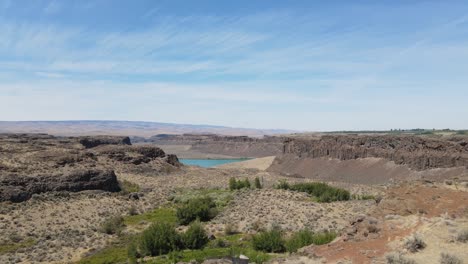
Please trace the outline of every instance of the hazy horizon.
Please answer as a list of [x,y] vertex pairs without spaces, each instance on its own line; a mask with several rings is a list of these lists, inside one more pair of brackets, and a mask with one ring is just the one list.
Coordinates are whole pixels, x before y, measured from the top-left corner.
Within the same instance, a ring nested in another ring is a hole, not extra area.
[[468,124],[468,64],[468,3],[464,1],[379,1],[242,1],[230,2],[208,1],[118,1],[38,1],[23,3],[16,1],[0,0],[0,120],[8,121],[89,120],[116,120],[208,125],[260,129],[284,129],[302,131],[380,130],[421,128],[432,129],[468,129]]

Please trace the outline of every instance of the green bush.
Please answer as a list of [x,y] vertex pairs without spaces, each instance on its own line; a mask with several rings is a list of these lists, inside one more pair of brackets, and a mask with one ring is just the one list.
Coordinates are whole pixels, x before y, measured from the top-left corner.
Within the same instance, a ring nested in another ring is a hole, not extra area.
[[313,243],[314,234],[308,229],[304,229],[295,233],[286,241],[285,246],[288,252],[292,253],[305,246],[309,245]]
[[278,253],[285,252],[285,242],[282,236],[282,234],[281,230],[277,228],[274,228],[269,231],[265,231],[258,234],[253,237],[252,244],[255,250],[272,253]]
[[165,254],[182,248],[182,245],[180,236],[175,229],[173,225],[166,223],[154,223],[147,229],[142,233],[140,243],[140,248],[143,255],[148,256],[157,256]]
[[232,191],[237,189],[237,180],[233,177],[231,177],[229,181],[229,189]]
[[110,218],[104,221],[101,227],[101,232],[107,234],[111,235],[115,234],[120,235],[125,226],[123,217],[119,216],[113,216],[115,217],[110,217]]
[[255,180],[254,184],[255,182],[255,188],[260,189],[262,188],[262,186],[259,178],[257,177],[256,176]]
[[191,224],[189,228],[186,232],[182,237],[183,243],[186,248],[191,249],[201,249],[205,247],[205,246],[209,241],[208,237],[203,227],[200,222],[196,221]]
[[178,220],[180,224],[185,225],[189,224],[197,219],[201,221],[209,221],[217,215],[216,205],[212,198],[208,197],[203,197],[199,198],[195,198],[188,201],[176,210],[176,215]]
[[246,177],[246,179],[242,181],[243,180],[236,180],[235,178],[231,177],[229,181],[229,188],[231,191],[236,190],[237,190],[245,188],[251,188],[251,184],[249,180]]
[[308,229],[304,229],[295,233],[286,241],[285,246],[288,252],[292,253],[303,247],[313,244],[318,245],[328,244],[336,238],[336,232],[330,232],[314,233]]
[[276,186],[275,187],[276,189],[280,189],[289,190],[291,186],[290,185],[286,180],[280,180]]
[[291,185],[287,182],[283,180],[278,183],[275,188],[297,191],[301,192],[305,192],[317,198],[317,202],[326,202],[341,201],[350,200],[351,196],[349,191],[339,188],[333,187],[325,183],[313,182],[315,183],[299,183]]
[[334,232],[331,232],[327,231],[322,233],[317,233],[313,235],[312,244],[318,245],[322,245],[327,244],[333,241],[337,236],[338,235]]

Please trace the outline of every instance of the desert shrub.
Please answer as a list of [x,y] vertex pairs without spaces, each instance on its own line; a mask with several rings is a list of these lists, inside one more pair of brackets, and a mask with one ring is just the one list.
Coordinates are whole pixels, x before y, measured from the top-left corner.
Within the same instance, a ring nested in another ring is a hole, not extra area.
[[285,180],[280,180],[275,186],[276,189],[280,189],[289,190],[290,188],[290,184]]
[[111,235],[115,234],[119,235],[121,233],[125,226],[123,217],[119,216],[113,216],[104,221],[101,226],[100,231],[103,233]]
[[238,232],[237,228],[238,227],[234,224],[229,223],[225,225],[225,227],[224,231],[225,235],[232,235],[237,233]]
[[196,221],[191,224],[189,228],[182,237],[182,240],[185,247],[189,249],[201,249],[205,247],[205,246],[209,241],[208,237],[203,227],[200,222]]
[[425,248],[426,247],[426,243],[417,235],[413,235],[412,237],[407,238],[404,245],[407,250],[413,253],[421,250]]
[[337,236],[338,235],[334,232],[330,231],[325,231],[327,232],[318,233],[314,234],[312,239],[312,243],[316,245],[322,245],[327,244],[333,241]]
[[251,188],[251,184],[249,180],[247,178],[244,180],[236,180],[236,179],[232,177],[229,182],[229,188],[231,191],[234,190],[239,190],[245,188]]
[[463,264],[463,261],[457,257],[453,255],[446,253],[441,253],[440,260],[440,264]]
[[254,182],[256,190],[257,189],[261,189],[262,187],[260,180],[258,177],[256,177]]
[[458,233],[456,237],[456,240],[459,242],[465,243],[468,242],[468,229],[464,230],[463,230]]
[[237,180],[233,177],[231,177],[229,181],[229,188],[232,192],[232,190],[236,190],[237,188]]
[[214,240],[211,245],[212,248],[224,248],[229,247],[229,242],[223,239],[217,238],[219,239]]
[[122,193],[125,194],[133,193],[141,191],[140,190],[140,188],[138,184],[133,183],[126,180],[122,180],[124,181],[119,181],[119,185]]
[[135,205],[132,205],[129,209],[128,215],[129,214],[131,216],[133,216],[138,215],[138,211]]
[[260,220],[257,219],[257,220],[252,223],[252,229],[258,232],[263,231],[264,231],[264,227]]
[[387,264],[415,264],[417,263],[413,260],[405,258],[405,257],[398,253],[392,253],[386,256],[386,258]]
[[253,237],[252,244],[255,250],[257,250],[265,252],[276,253],[280,253],[285,251],[285,242],[282,236],[282,231],[278,228],[272,228],[271,230],[267,231],[261,232]]
[[175,229],[174,226],[168,223],[154,223],[141,234],[140,244],[140,248],[143,255],[148,256],[157,256],[165,254],[180,249],[182,245],[180,236]]
[[291,185],[285,181],[280,181],[276,188],[297,191],[301,192],[305,192],[317,198],[317,202],[322,202],[343,201],[351,199],[351,195],[349,191],[339,188],[333,187],[325,183],[316,183],[318,182],[311,183],[300,183]]
[[180,224],[185,225],[189,224],[197,219],[201,221],[208,221],[215,217],[217,213],[216,205],[212,198],[208,197],[203,197],[199,198],[192,199],[188,201],[176,210],[176,215]]
[[314,234],[309,229],[305,229],[299,231],[295,233],[286,241],[285,246],[287,251],[291,253],[295,252],[299,249],[305,246],[310,245],[313,243]]

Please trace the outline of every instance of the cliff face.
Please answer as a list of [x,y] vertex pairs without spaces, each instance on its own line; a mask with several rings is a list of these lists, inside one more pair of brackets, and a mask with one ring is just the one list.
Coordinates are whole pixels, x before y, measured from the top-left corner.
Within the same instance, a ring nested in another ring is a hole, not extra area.
[[135,143],[139,143],[143,142],[148,143],[152,143],[162,147],[163,149],[168,146],[180,146],[182,145],[189,146],[188,152],[223,155],[235,157],[259,157],[274,156],[282,154],[284,138],[280,137],[268,136],[261,138],[255,138],[244,136],[225,136],[210,134],[194,134],[172,135],[165,135],[164,134],[154,136],[148,139],[143,140],[139,138],[134,138],[131,140]]
[[416,170],[423,170],[437,168],[449,168],[463,166],[468,168],[468,144],[466,139],[462,138],[456,138],[449,140],[416,136],[394,136],[390,135],[370,136],[344,135],[337,136],[323,136],[318,139],[307,139],[303,138],[291,139],[286,139],[284,143],[283,150],[283,155],[291,155],[301,158],[320,158],[325,157],[343,160],[352,160],[362,158],[382,158],[391,161],[399,165],[406,165],[410,168]]

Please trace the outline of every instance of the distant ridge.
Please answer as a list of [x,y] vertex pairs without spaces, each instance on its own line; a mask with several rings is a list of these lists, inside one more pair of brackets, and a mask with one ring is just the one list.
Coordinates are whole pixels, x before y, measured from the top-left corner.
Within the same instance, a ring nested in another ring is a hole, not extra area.
[[203,125],[179,124],[168,123],[137,121],[119,121],[97,120],[78,120],[74,121],[0,121],[0,133],[45,133],[53,135],[66,136],[97,135],[119,135],[149,137],[158,134],[176,134],[195,133],[193,134],[207,133],[223,135],[242,136],[249,136],[256,137],[266,135],[284,134],[295,132],[291,130],[271,129],[264,129],[236,128],[223,126]]

